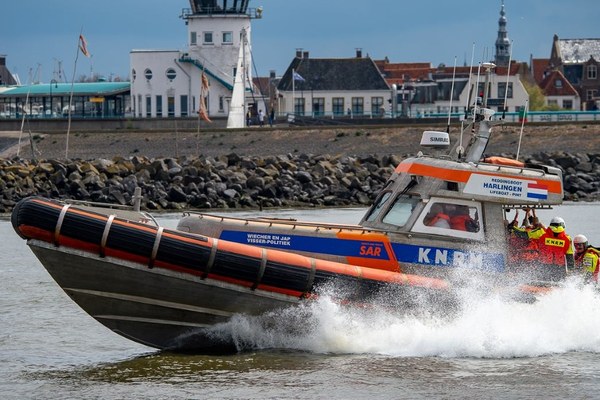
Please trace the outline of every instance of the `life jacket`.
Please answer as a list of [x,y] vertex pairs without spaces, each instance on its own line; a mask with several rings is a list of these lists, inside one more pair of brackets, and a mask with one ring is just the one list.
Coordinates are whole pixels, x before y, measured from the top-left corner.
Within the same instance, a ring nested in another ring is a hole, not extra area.
[[543,234],[539,237],[540,257],[540,262],[549,265],[553,265],[563,267],[565,266],[565,256],[568,254],[573,254],[571,243],[571,239],[565,232],[563,227],[548,227]]
[[447,221],[451,227],[450,218],[447,214],[441,213],[437,213],[429,222],[427,225],[430,226],[435,226],[438,221],[443,220]]
[[473,221],[471,217],[467,214],[463,214],[459,215],[456,215],[451,217],[449,220],[450,225],[452,229],[464,231],[470,231],[469,226]]
[[580,255],[578,259],[578,263],[583,269],[586,275],[591,275],[591,277],[594,282],[598,282],[598,278],[600,267],[600,250],[592,246],[588,246],[584,253]]

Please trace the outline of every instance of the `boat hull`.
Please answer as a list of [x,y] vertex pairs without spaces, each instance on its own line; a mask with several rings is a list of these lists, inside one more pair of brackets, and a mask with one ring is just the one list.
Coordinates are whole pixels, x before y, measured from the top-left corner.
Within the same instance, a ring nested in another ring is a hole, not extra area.
[[157,269],[150,269],[146,266],[114,258],[95,256],[85,252],[64,247],[59,248],[38,240],[30,240],[28,244],[36,256],[52,277],[71,299],[95,319],[118,334],[145,345],[161,349],[169,349],[181,351],[224,352],[235,351],[235,344],[226,331],[218,328],[219,324],[226,323],[234,314],[256,315],[297,304],[299,300],[295,297],[255,291],[245,288],[183,273]]
[[180,232],[83,209],[40,198],[28,198],[19,203],[13,212],[12,223],[17,233],[27,240],[31,249],[61,288],[84,310],[98,321],[122,336],[156,348],[207,353],[236,350],[232,335],[225,325],[235,315],[257,316],[319,297],[321,288],[332,285],[343,290],[334,295],[336,301],[347,304],[364,304],[379,300],[382,294],[392,288],[394,294],[393,305],[411,308],[424,302],[443,308],[453,299],[448,283],[441,280],[327,261],[281,251],[234,243],[205,236]]

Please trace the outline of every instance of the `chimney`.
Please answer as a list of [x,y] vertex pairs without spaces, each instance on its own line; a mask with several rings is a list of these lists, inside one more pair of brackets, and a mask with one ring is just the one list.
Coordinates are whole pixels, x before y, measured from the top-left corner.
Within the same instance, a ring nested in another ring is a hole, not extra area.
[[0,55],[0,66],[5,66],[6,64],[6,55]]
[[308,51],[304,51],[303,54],[303,58],[308,59],[309,57],[309,53]]
[[356,58],[362,58],[362,49],[360,48],[356,48]]
[[270,70],[270,76],[269,76],[271,80],[276,78],[276,71],[274,70]]
[[302,58],[302,50],[304,49],[300,48],[297,48],[296,51],[296,57],[298,58]]

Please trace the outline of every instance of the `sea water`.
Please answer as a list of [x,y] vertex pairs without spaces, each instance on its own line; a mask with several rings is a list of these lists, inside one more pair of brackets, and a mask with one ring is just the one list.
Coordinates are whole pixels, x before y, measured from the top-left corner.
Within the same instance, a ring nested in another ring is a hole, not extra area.
[[[421,398],[596,398],[600,387],[600,297],[597,292],[574,278],[564,287],[531,304],[516,303],[494,295],[481,296],[477,290],[463,292],[460,311],[450,317],[434,313],[405,313],[385,306],[366,309],[341,306],[325,293],[319,300],[261,317],[235,317],[227,326],[244,352],[225,356],[186,355],[165,353],[131,342],[113,333],[80,310],[54,282],[21,239],[15,234],[9,221],[3,220],[0,224],[0,393],[1,399],[80,399],[128,398],[195,399],[300,398],[304,399]],[[600,206],[588,203],[566,205],[537,213],[546,224],[555,214],[564,218],[571,236],[583,232],[593,244],[600,244]],[[365,209],[339,209],[335,210],[281,210],[262,214],[280,217],[319,221],[357,223]],[[162,226],[175,227],[178,216],[169,214],[158,218]],[[236,213],[242,217],[256,213]]]

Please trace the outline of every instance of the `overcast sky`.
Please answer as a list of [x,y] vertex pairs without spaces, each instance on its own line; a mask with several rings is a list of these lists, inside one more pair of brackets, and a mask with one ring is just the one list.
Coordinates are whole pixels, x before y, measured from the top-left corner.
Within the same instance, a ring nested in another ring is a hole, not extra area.
[[[459,66],[466,60],[470,63],[472,49],[475,42],[475,62],[493,58],[501,0],[410,1],[388,0],[250,0],[250,7],[263,6],[263,19],[253,21],[252,31],[253,53],[258,75],[266,77],[271,69],[282,75],[299,47],[310,52],[311,57],[353,57],[357,47],[376,60],[387,56],[392,62],[429,62],[435,66],[441,63],[452,65],[456,56]],[[98,2],[83,0],[2,0],[0,7],[0,54],[7,55],[7,68],[19,75],[22,83],[27,83],[31,73],[39,69],[41,82],[49,82],[60,60],[69,81],[72,76],[79,32],[82,28],[93,58],[80,58],[77,64],[77,75],[96,73],[108,77],[112,75],[127,78],[129,69],[129,52],[133,49],[185,49],[188,32],[183,20],[179,18],[182,9],[189,7],[189,0],[105,0]],[[597,0],[505,0],[509,37],[513,42],[513,60],[528,61],[531,54],[536,58],[549,58],[554,33],[563,38],[600,38],[600,6]]]

